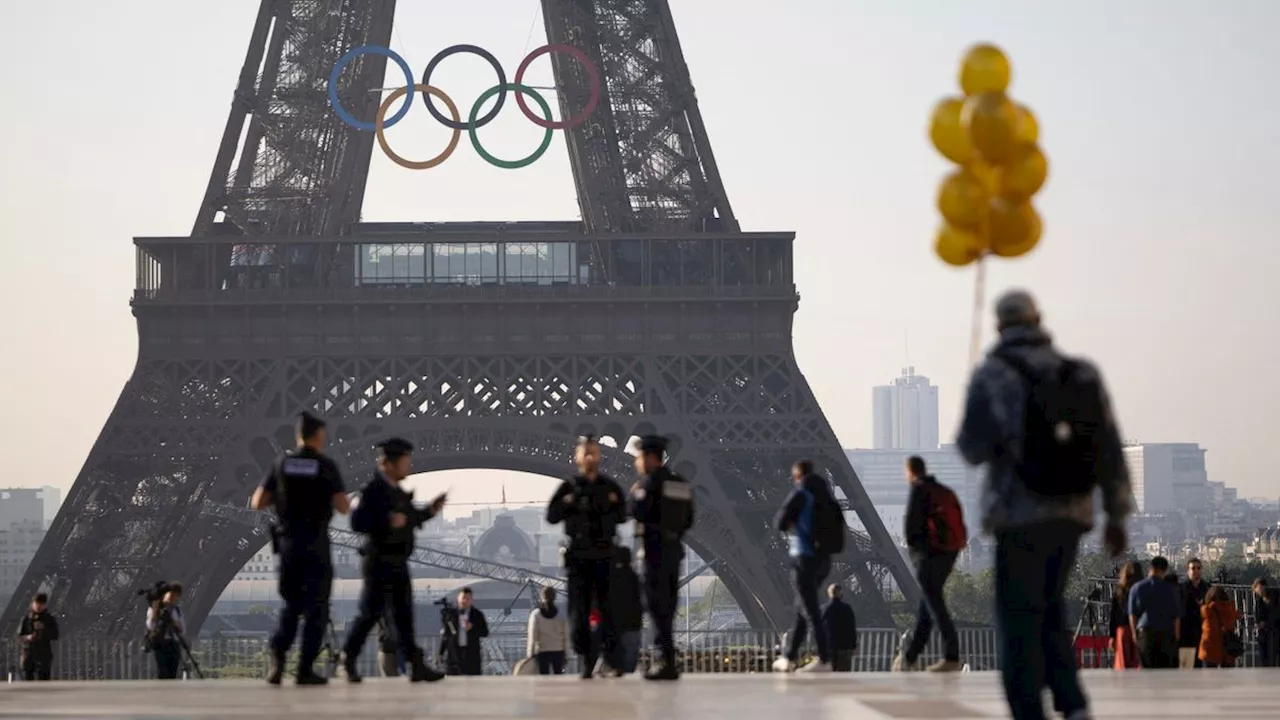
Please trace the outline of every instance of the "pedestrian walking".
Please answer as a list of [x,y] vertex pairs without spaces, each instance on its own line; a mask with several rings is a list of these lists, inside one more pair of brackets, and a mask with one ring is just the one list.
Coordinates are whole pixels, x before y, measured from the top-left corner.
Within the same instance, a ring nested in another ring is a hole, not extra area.
[[907,544],[916,567],[916,578],[923,596],[917,611],[917,621],[910,643],[895,660],[893,670],[900,671],[914,669],[936,622],[944,644],[944,658],[927,669],[932,672],[954,672],[962,669],[958,634],[945,601],[944,587],[954,568],[960,552],[967,544],[967,532],[960,503],[954,491],[939,482],[927,470],[924,460],[918,456],[911,456],[906,463],[906,474],[910,490],[904,521]]
[[1119,432],[1101,376],[1091,363],[1065,356],[1054,347],[1034,300],[1025,292],[1013,290],[1000,298],[995,307],[1000,339],[971,377],[957,446],[968,463],[987,467],[983,493],[983,531],[995,535],[997,621],[1004,688],[1014,720],[1043,720],[1042,689],[1051,689],[1055,707],[1070,720],[1089,717],[1088,701],[1080,685],[1066,617],[1065,588],[1083,534],[1094,526],[1096,491],[1100,490],[1105,517],[1104,544],[1111,557],[1120,554],[1127,544],[1125,522],[1132,509],[1132,495]]

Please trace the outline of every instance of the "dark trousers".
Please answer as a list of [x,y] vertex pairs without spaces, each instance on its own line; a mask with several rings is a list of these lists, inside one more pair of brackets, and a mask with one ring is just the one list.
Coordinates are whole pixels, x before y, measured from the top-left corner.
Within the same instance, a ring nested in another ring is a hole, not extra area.
[[[566,575],[567,607],[572,636],[571,641],[574,652],[583,658],[583,671],[588,672],[594,665],[599,652],[606,658],[613,658],[615,638],[613,615],[609,602],[610,580],[612,568],[611,558],[595,559],[571,559],[566,564]],[[592,633],[589,619],[593,606],[600,611],[600,640],[598,648],[592,641]]]
[[1178,641],[1171,630],[1153,630],[1149,628],[1138,628],[1138,656],[1142,658],[1142,667],[1146,670],[1176,670],[1178,666]]
[[362,561],[363,582],[357,615],[348,631],[343,653],[353,662],[358,657],[366,642],[368,636],[381,619],[389,615],[391,627],[387,628],[394,633],[398,650],[411,660],[422,656],[415,639],[410,570],[404,558],[380,558],[366,555]]
[[24,648],[21,657],[21,665],[22,677],[24,681],[49,681],[51,677],[51,672],[53,657],[52,647],[48,646],[41,647],[37,646]]
[[468,639],[468,645],[457,647],[457,655],[459,663],[459,674],[465,676],[479,676],[483,674],[483,657],[481,639],[472,637]]
[[563,651],[556,651],[552,652],[541,652],[534,655],[540,675],[560,675],[564,673],[566,658],[566,653]]
[[956,563],[958,553],[927,554],[917,560],[916,577],[923,596],[917,612],[917,621],[911,642],[904,652],[905,660],[910,664],[914,664],[927,645],[935,621],[944,643],[945,660],[959,661],[959,640],[957,631],[945,602],[944,587]]
[[821,610],[818,599],[820,587],[830,572],[830,557],[823,556],[804,556],[793,558],[792,581],[796,597],[796,616],[786,657],[793,662],[797,661],[808,631],[812,628],[820,662],[830,662],[831,658],[828,643],[828,635],[822,621]]
[[1066,716],[1087,707],[1087,700],[1079,683],[1071,638],[1066,626],[1063,596],[1068,577],[1077,555],[1081,528],[1077,524],[1061,521],[1050,521],[1029,526],[1005,529],[997,532],[996,575],[997,624],[1003,682],[1012,717],[1016,720],[1044,720],[1041,693],[1046,684],[1053,693],[1055,707]]
[[279,592],[284,603],[277,628],[271,639],[271,652],[281,659],[289,652],[297,635],[299,620],[303,621],[302,641],[299,662],[299,674],[311,673],[314,662],[319,655],[329,617],[329,602],[332,579],[332,567],[328,549],[292,549],[285,545],[281,554],[279,578]]
[[673,627],[678,601],[679,568],[683,553],[683,549],[677,545],[673,548],[667,546],[659,557],[652,558],[646,553],[644,569],[644,580],[647,606],[654,627],[654,643],[660,652],[663,663],[669,667],[676,667],[676,655],[673,631]]
[[1258,634],[1258,666],[1263,667],[1280,667],[1280,632],[1262,632]]
[[153,645],[152,651],[156,661],[157,673],[157,678],[163,680],[177,679],[182,657],[181,645],[175,640],[164,640]]
[[857,651],[850,649],[836,649],[832,651],[832,668],[834,672],[852,672],[854,655]]

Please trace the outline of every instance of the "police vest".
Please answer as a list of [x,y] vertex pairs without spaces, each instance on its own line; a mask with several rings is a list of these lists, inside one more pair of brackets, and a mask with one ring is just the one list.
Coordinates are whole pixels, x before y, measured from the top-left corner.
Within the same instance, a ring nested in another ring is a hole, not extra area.
[[660,529],[664,538],[679,539],[692,525],[694,508],[692,485],[682,477],[671,473],[663,480],[661,493],[659,517]]
[[315,453],[288,453],[279,461],[276,505],[277,513],[287,533],[296,539],[326,536],[327,527],[332,514],[332,501],[326,485],[327,477],[325,466],[327,458]]

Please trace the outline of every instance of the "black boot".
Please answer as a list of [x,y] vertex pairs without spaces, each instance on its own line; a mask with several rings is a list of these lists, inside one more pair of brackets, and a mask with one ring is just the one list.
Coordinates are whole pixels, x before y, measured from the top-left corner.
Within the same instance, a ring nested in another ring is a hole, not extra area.
[[435,670],[426,664],[421,648],[415,651],[410,653],[410,659],[411,669],[409,678],[411,682],[436,682],[444,679],[445,675]]
[[671,681],[678,680],[680,675],[674,658],[664,658],[656,665],[649,670],[644,676],[646,680],[653,681]]
[[296,684],[300,686],[316,686],[328,684],[328,678],[315,672],[314,667],[315,658],[300,658],[296,679]]
[[357,657],[349,652],[344,652],[343,657],[343,666],[346,677],[349,683],[362,683],[362,678],[357,668]]
[[296,684],[300,686],[319,686],[328,684],[328,678],[314,672],[314,669],[307,668],[305,671],[300,668],[296,680]]
[[283,655],[272,652],[269,656],[268,674],[266,679],[268,684],[273,685],[281,685],[285,664],[285,659]]

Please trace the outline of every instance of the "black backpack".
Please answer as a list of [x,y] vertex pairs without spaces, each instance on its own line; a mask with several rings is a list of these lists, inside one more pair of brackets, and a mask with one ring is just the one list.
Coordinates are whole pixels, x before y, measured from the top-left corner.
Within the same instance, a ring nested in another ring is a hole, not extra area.
[[811,493],[813,501],[813,530],[812,541],[816,552],[826,555],[836,555],[843,551],[848,530],[842,510],[828,486],[824,492]]
[[1101,457],[1100,446],[1105,441],[1106,419],[1102,390],[1098,376],[1079,361],[1064,358],[1054,371],[1047,373],[1035,370],[1022,357],[1009,353],[996,356],[1015,370],[1026,383],[1023,451],[1015,466],[1018,477],[1030,492],[1045,497],[1069,497],[1090,494],[1097,485]]

